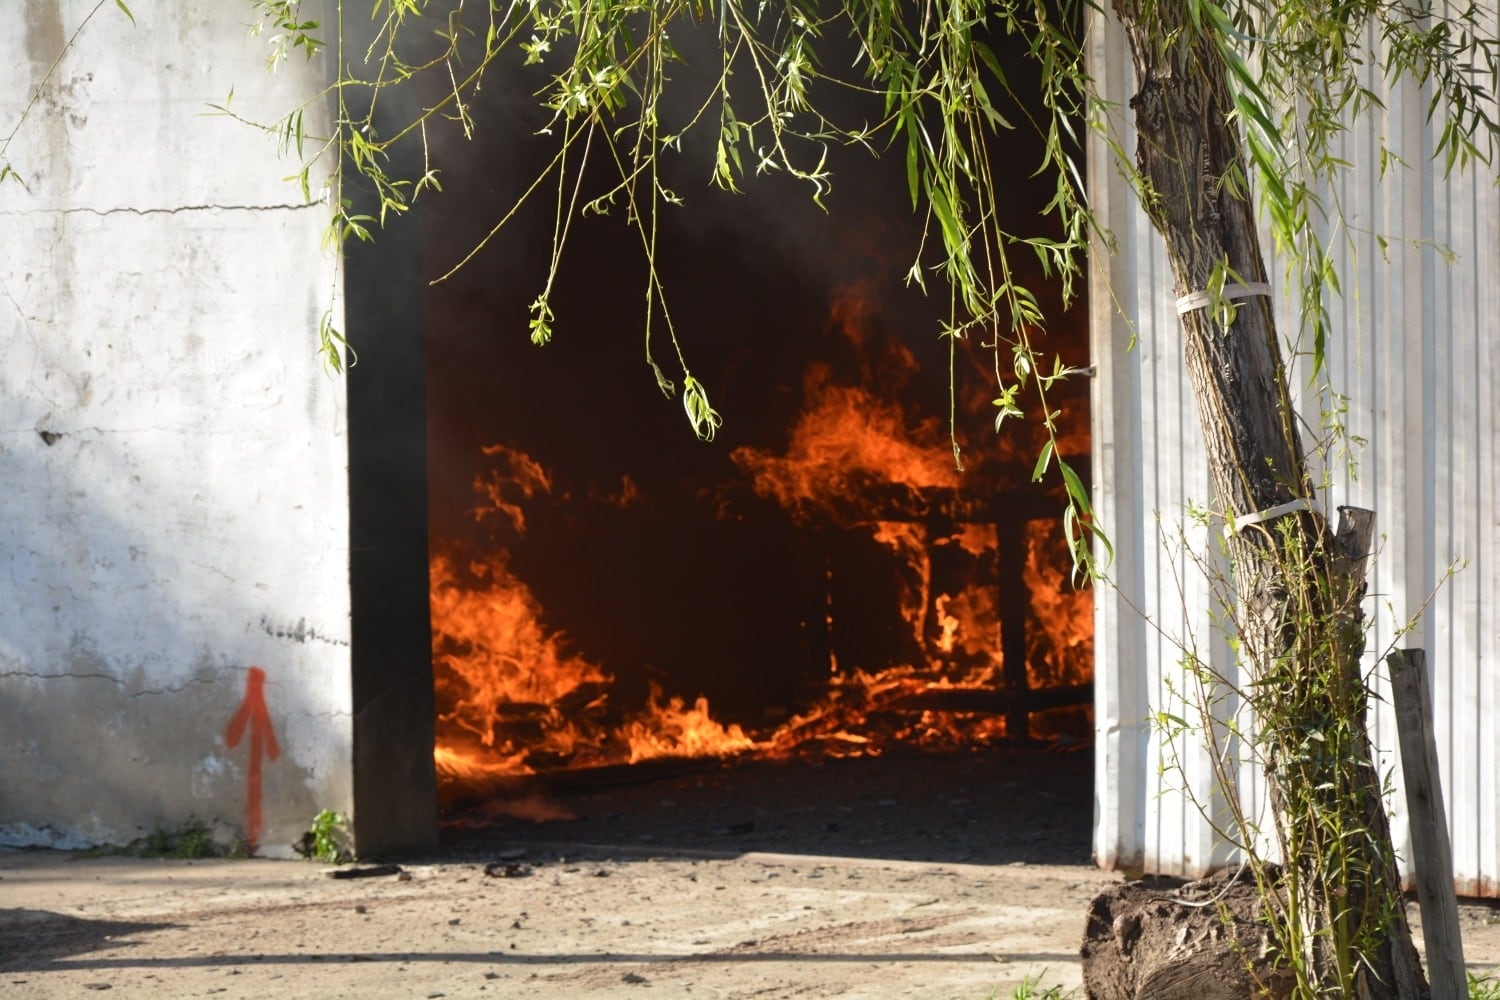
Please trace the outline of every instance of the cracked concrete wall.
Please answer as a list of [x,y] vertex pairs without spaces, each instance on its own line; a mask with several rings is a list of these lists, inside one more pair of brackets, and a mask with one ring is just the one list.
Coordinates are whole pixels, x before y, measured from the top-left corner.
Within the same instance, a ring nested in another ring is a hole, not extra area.
[[[249,119],[274,120],[321,90],[327,69],[298,57],[267,74],[267,40],[249,35],[250,3],[131,4],[135,25],[113,4],[61,0],[25,0],[0,6],[0,138],[17,129],[0,156],[18,175],[0,184],[0,748],[0,845],[121,843],[198,818],[229,839],[250,835],[255,749],[259,749],[262,853],[281,853],[321,808],[351,810],[347,447],[344,386],[315,356],[316,328],[334,290],[333,261],[319,250],[326,206],[305,204],[270,136],[208,111],[234,90],[233,109]],[[252,667],[263,669],[265,706],[275,740],[250,726],[232,748],[228,724],[259,684]]]

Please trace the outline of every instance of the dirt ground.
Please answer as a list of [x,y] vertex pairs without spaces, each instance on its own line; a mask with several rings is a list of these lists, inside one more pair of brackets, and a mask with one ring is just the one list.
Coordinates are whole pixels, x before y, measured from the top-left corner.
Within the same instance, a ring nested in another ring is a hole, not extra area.
[[[504,810],[557,816],[546,823],[498,813],[494,799],[450,818],[440,853],[399,862],[400,873],[360,878],[331,878],[332,868],[303,861],[175,861],[116,857],[86,858],[46,851],[0,851],[0,995],[20,998],[88,995],[171,997],[435,997],[932,998],[964,1000],[1004,997],[1027,976],[1068,988],[1079,985],[1078,949],[1087,900],[1118,877],[1088,865],[1090,754],[992,752],[894,761],[832,761],[823,765],[660,768],[623,783],[617,774],[510,790]],[[1463,910],[1471,967],[1486,971],[1500,962],[1500,922],[1486,906]]]

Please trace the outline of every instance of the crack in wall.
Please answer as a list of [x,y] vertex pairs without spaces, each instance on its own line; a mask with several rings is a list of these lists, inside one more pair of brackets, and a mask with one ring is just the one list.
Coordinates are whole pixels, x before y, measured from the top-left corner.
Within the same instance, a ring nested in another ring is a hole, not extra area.
[[[10,670],[12,671],[0,671],[0,681],[15,679],[43,681],[74,680],[101,680],[108,681],[122,688],[128,683],[124,678],[104,673],[82,673],[68,672],[50,673],[31,671]],[[132,699],[145,696],[157,696],[179,694],[194,685],[204,685],[224,683],[224,679],[217,675],[209,677],[191,677],[178,684],[144,689],[126,693],[125,697]]]
[[211,677],[191,677],[179,685],[156,688],[144,689],[126,694],[126,697],[132,699],[147,696],[155,696],[179,694],[185,691],[193,685],[209,685],[221,682],[221,678],[216,675]]
[[[112,435],[123,436],[152,433],[190,435],[200,437],[222,436],[242,433],[240,427],[206,428],[191,426],[166,426],[153,424],[129,427],[112,428],[99,426],[88,426],[66,427],[61,430],[54,426],[49,426],[44,429],[64,434],[79,436],[91,435],[100,439]],[[36,436],[40,429],[34,425],[20,428],[0,428],[0,437],[23,437],[27,435]],[[55,405],[54,410],[63,408]]]
[[119,214],[127,214],[141,216],[204,212],[267,212],[294,211],[325,207],[321,202],[285,203],[261,205],[229,205],[207,204],[170,207],[140,208],[126,206],[103,209],[87,206],[68,208],[41,208],[5,211],[0,211],[0,217],[58,216],[81,214],[90,214],[101,218]]
[[121,679],[112,675],[100,673],[72,673],[68,672],[54,673],[47,673],[31,671],[0,671],[0,680],[12,679],[51,680],[71,679],[76,680],[105,680],[118,684],[124,683]]

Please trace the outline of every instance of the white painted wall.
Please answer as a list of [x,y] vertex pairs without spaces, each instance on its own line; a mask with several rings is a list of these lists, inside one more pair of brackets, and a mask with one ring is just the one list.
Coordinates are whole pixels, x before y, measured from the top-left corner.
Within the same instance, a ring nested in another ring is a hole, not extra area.
[[[1341,154],[1356,166],[1336,194],[1354,236],[1341,244],[1345,297],[1335,301],[1328,378],[1349,400],[1347,432],[1357,439],[1355,477],[1337,468],[1325,509],[1348,504],[1376,509],[1382,545],[1371,575],[1369,669],[1403,623],[1437,591],[1417,630],[1401,644],[1427,650],[1434,683],[1441,766],[1460,893],[1500,896],[1500,672],[1500,505],[1500,399],[1495,341],[1500,333],[1500,191],[1492,168],[1449,180],[1428,159],[1434,135],[1422,120],[1426,95],[1399,90],[1386,94],[1386,118],[1351,136]],[[1102,866],[1191,875],[1216,866],[1229,856],[1195,807],[1211,793],[1204,754],[1184,747],[1184,770],[1162,769],[1173,749],[1145,720],[1155,711],[1178,711],[1177,695],[1185,686],[1176,645],[1195,641],[1224,670],[1233,670],[1222,642],[1215,642],[1203,576],[1186,551],[1211,552],[1200,529],[1180,541],[1186,506],[1211,501],[1196,412],[1184,379],[1172,281],[1160,242],[1103,149],[1094,149],[1090,169],[1096,203],[1119,239],[1119,252],[1096,271],[1092,287],[1094,352],[1099,367],[1094,410],[1096,499],[1103,526],[1115,543],[1114,583],[1096,592],[1098,740],[1096,854]],[[1113,25],[1092,35],[1092,64],[1108,95],[1121,105],[1125,149],[1135,142],[1122,113],[1134,89],[1127,46]],[[1373,735],[1387,768],[1397,767],[1391,713],[1380,706]],[[1411,167],[1378,177],[1376,134],[1386,134]],[[1303,415],[1319,411],[1305,363],[1293,379],[1303,391]],[[1405,839],[1404,802],[1398,793],[1391,803],[1397,846]],[[1466,568],[1439,588],[1449,566],[1462,560]],[[1392,239],[1384,254],[1376,234]]]
[[325,208],[304,204],[271,138],[207,111],[234,90],[234,109],[249,118],[273,119],[318,92],[326,69],[297,59],[268,76],[266,41],[250,37],[248,3],[131,3],[136,25],[108,3],[79,31],[95,0],[28,0],[0,5],[0,141],[11,129],[68,39],[78,32],[4,153],[26,184],[0,183],[0,765],[0,845],[118,843],[195,818],[218,822],[225,837],[246,834],[249,739],[230,749],[224,731],[243,698],[252,664],[266,671],[266,699],[281,754],[263,765],[264,850],[283,850],[323,807],[348,811],[351,797],[348,517],[343,385],[315,356],[315,330],[333,288],[332,261],[318,251]]

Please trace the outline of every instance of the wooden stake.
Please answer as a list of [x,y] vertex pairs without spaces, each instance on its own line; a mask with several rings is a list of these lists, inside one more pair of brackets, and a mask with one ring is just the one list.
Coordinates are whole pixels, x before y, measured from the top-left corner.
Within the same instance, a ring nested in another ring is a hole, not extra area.
[[1391,671],[1394,704],[1413,849],[1412,866],[1419,902],[1432,1000],[1466,1000],[1468,991],[1452,866],[1451,846],[1446,821],[1433,727],[1432,698],[1425,667],[1425,652],[1421,650],[1393,651],[1387,661]]

